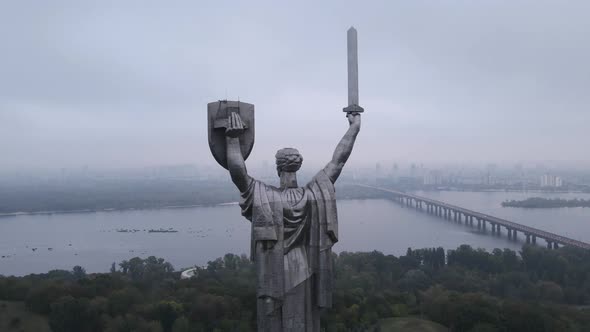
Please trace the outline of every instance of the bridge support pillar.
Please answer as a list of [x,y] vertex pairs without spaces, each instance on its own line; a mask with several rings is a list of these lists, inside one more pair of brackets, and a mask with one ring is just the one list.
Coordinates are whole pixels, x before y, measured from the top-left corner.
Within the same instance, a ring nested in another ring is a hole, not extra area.
[[526,243],[529,244],[531,243],[531,238],[530,234],[526,234],[525,232],[526,239]]
[[536,244],[536,236],[534,235],[532,235],[532,239],[530,240],[532,240],[532,244]]
[[481,219],[477,218],[477,226],[479,230],[481,227]]
[[517,230],[513,229],[512,233],[512,237],[514,241],[517,241]]
[[558,243],[556,242],[554,242],[553,245],[553,249],[558,249],[559,247]]
[[469,216],[469,221],[471,226],[474,226],[473,217],[474,216]]
[[547,242],[547,248],[551,249],[552,247],[552,243],[550,241],[546,240]]
[[507,231],[507,237],[510,241],[512,237],[512,230],[510,228],[506,227]]

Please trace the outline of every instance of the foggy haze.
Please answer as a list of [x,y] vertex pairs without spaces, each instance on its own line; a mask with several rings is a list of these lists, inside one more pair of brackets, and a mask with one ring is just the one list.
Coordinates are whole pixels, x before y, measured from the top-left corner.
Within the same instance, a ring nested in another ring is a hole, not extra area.
[[157,2],[13,1],[0,4],[0,139],[1,169],[36,167],[130,167],[182,163],[214,164],[207,142],[206,104],[219,99],[239,99],[256,105],[256,142],[248,163],[273,162],[276,149],[289,146],[298,148],[308,165],[325,165],[348,125],[342,109],[346,105],[346,30],[353,24],[359,31],[360,104],[365,108],[362,129],[349,164],[353,165],[378,161],[484,161],[589,160],[583,150],[588,139],[590,68],[589,2],[500,1],[408,2],[270,2],[183,1]]

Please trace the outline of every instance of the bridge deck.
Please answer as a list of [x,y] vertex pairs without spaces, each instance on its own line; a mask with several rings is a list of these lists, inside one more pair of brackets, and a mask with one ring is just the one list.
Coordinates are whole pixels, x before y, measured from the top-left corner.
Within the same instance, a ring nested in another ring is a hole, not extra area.
[[465,215],[471,216],[496,224],[528,234],[542,238],[548,241],[559,243],[563,245],[569,245],[585,249],[590,249],[590,244],[553,233],[500,218],[464,208],[436,200],[407,193],[384,188],[366,185],[359,185],[361,186],[387,192],[394,194],[395,196],[409,198],[415,200],[438,206],[462,213]]

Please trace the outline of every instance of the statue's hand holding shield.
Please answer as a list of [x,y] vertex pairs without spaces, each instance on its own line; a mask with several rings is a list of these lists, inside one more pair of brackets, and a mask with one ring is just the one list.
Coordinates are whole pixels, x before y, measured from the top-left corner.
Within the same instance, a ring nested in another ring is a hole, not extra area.
[[254,105],[237,101],[221,100],[217,102],[208,103],[208,137],[210,149],[216,161],[222,166],[227,169],[226,137],[239,138],[240,144],[240,149],[244,160],[247,159],[253,147],[254,141]]
[[228,125],[226,128],[225,132],[226,136],[234,138],[241,136],[244,132],[245,128],[245,125],[242,120],[240,116],[237,112],[232,112],[228,117]]

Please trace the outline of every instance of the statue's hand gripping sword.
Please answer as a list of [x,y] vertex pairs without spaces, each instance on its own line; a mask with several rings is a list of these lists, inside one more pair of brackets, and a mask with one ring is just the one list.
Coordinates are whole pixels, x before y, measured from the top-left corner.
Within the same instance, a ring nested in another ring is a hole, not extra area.
[[347,35],[348,73],[348,106],[342,110],[348,114],[355,114],[364,112],[363,108],[359,106],[358,76],[358,54],[357,35],[357,31],[353,26],[348,30]]

